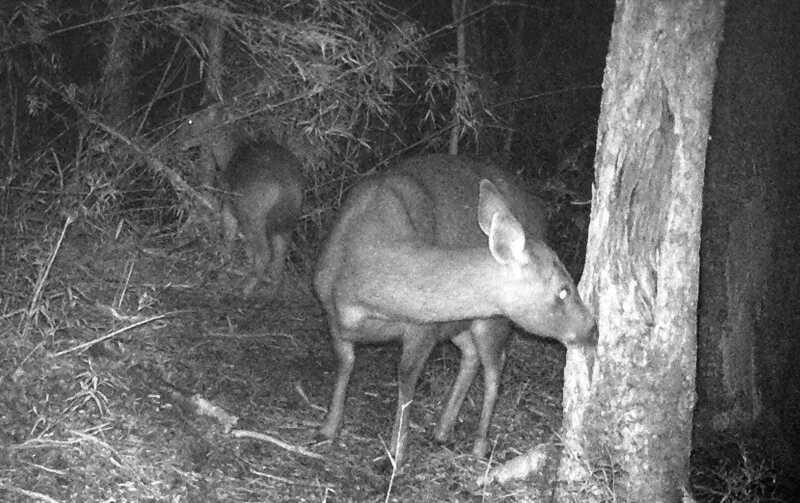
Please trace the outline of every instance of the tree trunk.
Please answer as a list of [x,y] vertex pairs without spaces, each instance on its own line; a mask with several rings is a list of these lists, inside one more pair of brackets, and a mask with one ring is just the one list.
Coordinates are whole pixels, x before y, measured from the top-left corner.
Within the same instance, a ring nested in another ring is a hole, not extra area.
[[796,88],[798,28],[800,6],[795,0],[753,3],[746,0],[730,0],[726,12],[726,36],[719,53],[719,76],[715,90],[704,200],[698,347],[698,403],[695,416],[695,441],[701,443],[721,431],[736,433],[758,425],[759,431],[779,437],[765,445],[788,472],[800,473],[800,391],[797,358],[800,342],[797,337],[800,290],[797,251],[800,247],[798,236],[798,173],[786,167],[797,165],[798,131]]
[[[514,69],[513,91],[512,95],[515,99],[519,99],[522,95],[523,83],[523,74],[527,65],[527,52],[524,45],[526,24],[525,23],[528,11],[527,6],[523,6],[518,9],[516,24],[513,32],[510,37],[512,42],[511,47],[513,53]],[[509,127],[504,141],[502,151],[507,155],[511,153],[514,140],[514,135],[516,128],[517,117],[520,110],[519,106],[512,107],[508,121]]]
[[596,361],[589,381],[585,355],[575,348],[568,349],[564,391],[564,452],[559,470],[560,478],[572,482],[600,473],[606,476],[598,490],[610,491],[625,501],[679,501],[687,484],[695,390],[696,334],[700,232],[703,178],[717,51],[722,30],[723,1],[618,0],[604,80],[597,148],[595,186],[585,268],[580,287],[581,295],[597,312],[599,336]]
[[462,130],[459,111],[458,107],[461,100],[466,98],[458,95],[464,88],[464,82],[467,77],[466,72],[467,63],[466,60],[466,22],[465,18],[467,10],[467,0],[451,0],[453,22],[457,24],[456,36],[457,53],[458,77],[459,85],[455,86],[456,92],[454,97],[453,110],[453,127],[450,132],[450,139],[448,151],[451,155],[458,155],[458,145]]
[[[206,46],[208,51],[205,69],[205,86],[206,104],[223,103],[225,98],[222,87],[222,80],[224,72],[224,64],[222,60],[222,52],[224,33],[219,22],[209,18],[206,22]],[[229,130],[218,125],[218,129],[215,138],[208,137],[210,141],[201,145],[199,166],[200,170],[199,179],[204,186],[215,186],[217,169],[223,169],[227,166],[217,166],[218,160],[215,156],[215,145],[222,143],[230,143],[225,135]]]
[[113,20],[110,25],[106,55],[103,68],[102,86],[103,100],[103,112],[106,122],[119,130],[128,133],[131,129],[130,125],[124,122],[130,118],[133,107],[133,84],[131,80],[132,70],[132,50],[135,33],[132,26],[124,15],[126,0],[113,0],[109,2],[108,15]]
[[224,32],[220,23],[216,20],[210,18],[206,20],[206,44],[208,51],[206,66],[205,83],[206,101],[212,103],[225,101],[222,86],[224,70],[224,64],[222,61],[222,53]]

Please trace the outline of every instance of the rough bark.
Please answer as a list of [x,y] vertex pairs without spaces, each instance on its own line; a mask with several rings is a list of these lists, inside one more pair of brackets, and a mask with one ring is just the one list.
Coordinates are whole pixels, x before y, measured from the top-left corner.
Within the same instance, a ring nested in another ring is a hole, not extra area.
[[703,175],[717,52],[722,29],[723,0],[676,2],[664,0],[618,1],[604,80],[598,136],[595,185],[585,270],[580,286],[581,295],[597,312],[599,336],[596,362],[590,384],[584,357],[574,349],[568,350],[564,392],[565,421],[564,426],[565,451],[559,473],[566,481],[584,478],[601,467],[613,474],[615,495],[631,501],[679,501],[687,484],[693,408],[695,400],[696,316]]

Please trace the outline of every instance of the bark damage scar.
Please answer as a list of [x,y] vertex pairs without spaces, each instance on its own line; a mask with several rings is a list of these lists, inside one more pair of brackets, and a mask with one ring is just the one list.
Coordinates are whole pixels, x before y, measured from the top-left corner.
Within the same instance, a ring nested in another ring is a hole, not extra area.
[[[625,217],[621,234],[623,238],[619,245],[618,251],[625,253],[630,260],[619,262],[621,277],[634,277],[638,312],[649,315],[653,312],[657,290],[657,277],[660,249],[667,223],[669,201],[673,196],[671,188],[672,169],[677,145],[677,137],[674,130],[675,116],[671,109],[669,91],[662,80],[658,84],[645,91],[645,98],[641,106],[646,109],[640,115],[651,118],[642,127],[649,130],[641,143],[630,145],[628,155],[618,157],[619,185],[615,188],[618,193],[616,204],[624,207],[621,212]],[[642,159],[643,169],[624,169],[624,158]],[[651,326],[654,320],[647,319],[646,323]]]

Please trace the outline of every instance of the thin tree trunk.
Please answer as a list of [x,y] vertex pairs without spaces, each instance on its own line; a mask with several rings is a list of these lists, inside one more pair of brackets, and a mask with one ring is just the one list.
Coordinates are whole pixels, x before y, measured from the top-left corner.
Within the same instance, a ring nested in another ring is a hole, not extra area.
[[695,389],[696,335],[700,232],[703,178],[717,52],[722,30],[724,0],[671,1],[665,0],[618,0],[610,45],[599,124],[595,187],[585,270],[580,286],[581,295],[598,313],[598,357],[590,383],[586,357],[576,349],[568,349],[564,391],[564,451],[559,472],[560,479],[573,482],[604,471],[607,476],[598,491],[611,490],[624,501],[679,501],[687,485]]
[[206,20],[206,44],[208,52],[207,66],[206,70],[205,79],[206,101],[211,103],[224,101],[224,96],[222,86],[224,67],[222,60],[223,39],[224,33],[219,22],[210,18]]
[[695,445],[715,441],[720,432],[741,432],[754,427],[770,441],[763,442],[766,452],[786,474],[800,474],[800,377],[797,362],[800,340],[796,335],[800,324],[800,263],[797,259],[800,206],[798,169],[786,169],[797,164],[800,133],[798,129],[797,71],[800,16],[800,4],[795,0],[760,2],[729,0],[726,10],[725,35],[718,60],[719,74],[714,93],[714,106],[707,162],[703,215],[703,241],[701,247],[701,294],[698,334],[698,403],[695,412]]
[[[205,85],[206,103],[224,103],[224,96],[222,82],[224,71],[224,64],[222,60],[222,52],[224,33],[219,22],[209,18],[206,22],[206,46],[208,50],[205,73]],[[214,147],[220,144],[229,144],[228,134],[230,129],[219,126],[217,130],[208,137],[209,141],[202,144],[200,151],[200,169],[199,178],[202,184],[209,187],[214,185],[216,181],[216,173],[218,169],[225,169],[226,166],[217,166],[221,156],[215,155],[219,149]],[[222,148],[230,148],[230,145],[226,145]],[[221,118],[226,114],[220,114]]]
[[467,6],[467,0],[452,0],[452,12],[454,21],[457,25],[457,62],[459,74],[458,77],[459,83],[456,87],[456,93],[454,97],[453,112],[453,126],[450,133],[449,153],[453,155],[458,154],[458,145],[462,129],[460,124],[458,108],[459,102],[466,97],[459,96],[466,78],[466,34],[465,17]]
[[[525,38],[525,23],[528,10],[527,6],[521,6],[518,10],[517,22],[514,31],[511,36],[512,40],[511,46],[513,51],[514,71],[513,97],[518,99],[522,96],[523,80],[523,72],[525,71],[526,59],[526,52],[523,42]],[[508,123],[509,126],[503,146],[503,151],[506,155],[511,153],[514,140],[514,134],[516,130],[516,121],[520,108],[516,106],[512,108]]]
[[125,124],[133,109],[133,85],[131,81],[132,69],[132,48],[134,37],[133,29],[124,16],[126,0],[112,0],[109,4],[108,14],[113,20],[110,26],[106,55],[103,68],[102,84],[103,88],[103,112],[106,122],[123,132],[130,132],[130,124]]

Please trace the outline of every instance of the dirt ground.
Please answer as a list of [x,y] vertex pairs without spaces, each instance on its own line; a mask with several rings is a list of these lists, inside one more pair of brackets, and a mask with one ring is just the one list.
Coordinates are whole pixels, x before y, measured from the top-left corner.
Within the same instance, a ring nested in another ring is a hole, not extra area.
[[[493,448],[489,459],[475,459],[470,453],[481,402],[481,379],[476,380],[461,411],[451,443],[442,446],[432,441],[432,432],[458,368],[459,351],[449,343],[436,347],[420,380],[412,407],[409,458],[400,473],[381,471],[396,404],[396,367],[400,345],[365,345],[358,347],[356,366],[350,383],[343,432],[335,442],[314,440],[332,392],[335,364],[324,316],[310,289],[312,254],[294,247],[281,294],[271,299],[262,291],[245,301],[240,286],[247,273],[240,257],[231,264],[221,260],[214,243],[171,235],[143,236],[74,222],[63,234],[56,227],[34,231],[33,222],[4,223],[0,256],[0,502],[446,502],[553,501],[552,465],[539,478],[505,485],[478,485],[487,470],[541,443],[556,440],[561,418],[561,395],[564,349],[556,343],[517,332],[511,344],[490,436]],[[696,501],[786,501],[780,466],[761,455],[762,439],[729,436],[695,446],[691,477]],[[592,468],[595,501],[614,502],[614,461]]]
[[[310,268],[290,266],[281,294],[272,300],[260,295],[244,301],[238,286],[245,274],[240,268],[222,265],[212,247],[200,241],[183,243],[171,237],[123,239],[74,225],[60,244],[21,239],[4,256],[0,348],[0,501],[146,502],[411,501],[513,501],[551,490],[543,483],[480,486],[475,482],[489,466],[514,457],[542,441],[551,440],[560,422],[561,379],[564,350],[553,342],[518,334],[511,346],[490,438],[494,446],[490,460],[476,459],[469,454],[480,409],[481,383],[477,379],[463,408],[451,444],[438,446],[430,438],[458,366],[459,351],[449,343],[436,348],[420,381],[412,411],[409,461],[395,478],[374,463],[385,452],[396,402],[395,376],[399,345],[360,346],[349,391],[343,432],[336,442],[315,442],[315,429],[323,418],[332,389],[335,363],[323,314],[309,288]],[[267,439],[237,438],[232,428],[265,434]],[[45,258],[55,251],[55,262],[45,275]],[[42,276],[41,290],[31,281]]]

